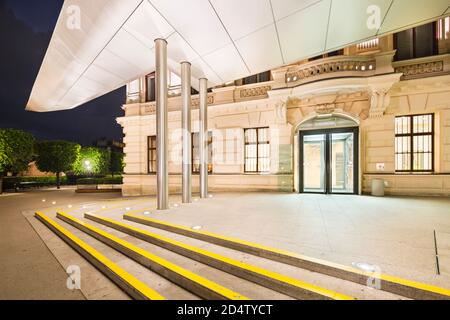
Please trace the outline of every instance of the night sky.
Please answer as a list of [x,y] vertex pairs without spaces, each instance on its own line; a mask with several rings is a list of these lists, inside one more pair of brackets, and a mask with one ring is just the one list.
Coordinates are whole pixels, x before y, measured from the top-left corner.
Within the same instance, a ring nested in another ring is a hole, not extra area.
[[31,133],[39,140],[56,140],[60,139],[72,141],[86,145],[90,145],[99,138],[122,140],[122,129],[116,122],[116,117],[124,115],[120,107],[125,102],[125,87],[90,102],[73,110],[44,113],[35,113],[24,110],[43,60],[64,0],[0,0],[0,128],[13,128],[22,129]]

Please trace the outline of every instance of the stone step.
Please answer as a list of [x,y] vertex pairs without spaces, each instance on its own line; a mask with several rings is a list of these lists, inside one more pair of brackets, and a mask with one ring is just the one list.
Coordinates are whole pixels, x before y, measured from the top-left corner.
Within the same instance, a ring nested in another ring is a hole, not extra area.
[[204,299],[219,300],[245,300],[249,299],[242,295],[177,265],[168,261],[165,259],[139,247],[130,242],[126,241],[92,225],[71,216],[62,212],[58,212],[57,217],[104,243],[128,257],[190,292],[191,292]]
[[209,232],[201,231],[146,217],[133,214],[126,214],[122,217],[126,220],[196,239],[264,258],[321,274],[356,283],[356,284],[365,285],[372,281],[379,281],[379,286],[384,291],[408,298],[422,300],[444,299],[446,300],[450,299],[450,290],[389,275],[372,272],[364,271],[354,268],[286,251],[268,247],[246,241]]
[[36,212],[35,217],[43,223],[56,234],[104,274],[129,295],[134,299],[145,300],[164,300],[163,296],[129,273],[88,244],[76,236],[68,230],[41,212]]
[[141,229],[133,227],[121,222],[116,221],[92,214],[85,214],[85,218],[89,219],[128,234],[132,236],[148,242],[202,263],[244,279],[251,281],[275,291],[285,294],[298,299],[325,299],[348,300],[353,299],[352,297],[330,290],[290,277],[259,267],[208,251],[195,246],[190,245]]

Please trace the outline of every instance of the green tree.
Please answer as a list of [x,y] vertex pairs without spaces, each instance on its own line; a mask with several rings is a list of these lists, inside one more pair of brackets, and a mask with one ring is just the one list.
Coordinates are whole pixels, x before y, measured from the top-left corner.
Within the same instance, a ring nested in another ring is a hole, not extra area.
[[111,155],[109,150],[92,147],[82,147],[80,152],[80,156],[75,166],[74,171],[77,174],[81,175],[85,174],[96,175],[105,175],[109,173],[110,167],[110,157]]
[[27,169],[29,164],[32,160],[33,154],[34,139],[32,135],[24,131],[13,129],[0,129],[0,195],[3,190],[3,178],[8,171],[16,174]]
[[124,167],[124,154],[120,152],[117,152],[113,151],[112,153],[111,151],[110,162],[110,167],[109,169],[112,176],[114,176],[115,173],[123,173]]
[[80,149],[80,145],[71,142],[63,141],[46,141],[36,144],[37,158],[36,164],[38,169],[44,172],[52,172],[56,174],[57,182],[57,188],[60,189],[60,174],[73,170],[75,164],[79,157]]

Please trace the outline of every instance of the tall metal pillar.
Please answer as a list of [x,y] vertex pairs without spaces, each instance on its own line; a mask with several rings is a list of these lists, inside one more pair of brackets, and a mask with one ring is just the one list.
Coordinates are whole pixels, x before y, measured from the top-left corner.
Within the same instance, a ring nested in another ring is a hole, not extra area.
[[207,79],[201,78],[199,85],[199,100],[200,118],[199,129],[200,163],[200,194],[201,198],[208,198],[208,125],[207,102]]
[[188,62],[181,62],[181,85],[182,107],[182,158],[182,199],[183,203],[192,203],[192,189],[191,185],[192,179],[192,145],[191,122],[191,64]]
[[155,42],[156,64],[156,73],[155,77],[156,83],[156,108],[157,130],[157,210],[167,210],[169,206],[168,200],[169,196],[168,179],[168,103],[167,58],[167,42],[163,39],[156,39]]

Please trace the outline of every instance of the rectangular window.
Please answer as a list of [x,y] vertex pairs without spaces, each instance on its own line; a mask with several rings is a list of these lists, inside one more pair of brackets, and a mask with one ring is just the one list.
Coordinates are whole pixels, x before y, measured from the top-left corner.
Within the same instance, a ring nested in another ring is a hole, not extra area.
[[434,114],[426,114],[424,115],[415,115],[396,117],[395,122],[395,132],[396,136],[395,141],[395,154],[396,172],[434,172]]
[[[200,148],[199,133],[192,133],[192,172],[195,173],[200,173]],[[213,167],[212,160],[213,154],[212,145],[213,141],[212,132],[208,132],[208,173],[212,173],[213,171]]]
[[262,73],[250,76],[243,79],[243,85],[246,85],[258,83],[267,82],[271,80],[271,72],[269,71],[265,72],[262,72]]
[[156,90],[155,73],[152,73],[146,76],[146,102],[154,102],[156,99]]
[[247,173],[266,173],[270,172],[270,153],[269,132],[269,128],[257,128],[253,129],[245,129],[244,135],[245,137],[245,167],[244,171]]
[[156,136],[149,136],[148,139],[148,173],[156,173],[157,161],[157,147]]
[[437,38],[437,23],[430,23],[394,34],[394,40],[396,52],[395,60],[398,61],[413,59],[436,55],[438,53]]

